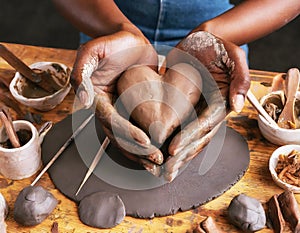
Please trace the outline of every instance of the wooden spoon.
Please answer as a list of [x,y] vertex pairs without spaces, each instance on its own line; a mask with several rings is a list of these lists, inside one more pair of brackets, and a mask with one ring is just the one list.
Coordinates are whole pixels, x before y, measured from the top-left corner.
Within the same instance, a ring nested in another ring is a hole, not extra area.
[[286,102],[284,107],[278,119],[277,123],[279,127],[288,129],[295,128],[295,115],[294,108],[296,96],[297,91],[299,86],[300,76],[299,70],[296,68],[292,68],[288,70],[285,81],[286,83],[285,87],[286,89]]
[[10,51],[2,44],[0,44],[0,56],[5,60],[20,73],[24,77],[43,89],[51,93],[53,93],[57,91],[62,88],[62,86],[55,82],[52,77],[50,73],[46,71],[37,71],[33,70],[24,63]]

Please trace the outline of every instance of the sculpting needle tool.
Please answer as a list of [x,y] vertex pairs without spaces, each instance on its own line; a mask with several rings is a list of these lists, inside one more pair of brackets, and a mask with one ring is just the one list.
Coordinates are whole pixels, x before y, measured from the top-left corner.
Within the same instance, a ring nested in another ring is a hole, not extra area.
[[97,153],[94,158],[88,170],[75,195],[76,197],[84,185],[85,183],[93,172],[98,163],[105,151],[110,142],[110,140],[106,137],[103,142]]
[[73,133],[67,140],[63,145],[56,153],[53,157],[39,174],[36,178],[31,184],[31,186],[34,186],[41,177],[47,170],[56,160],[62,153],[71,143],[75,138],[86,126],[90,121],[94,115],[95,114],[91,114],[88,118],[83,121],[83,122]]

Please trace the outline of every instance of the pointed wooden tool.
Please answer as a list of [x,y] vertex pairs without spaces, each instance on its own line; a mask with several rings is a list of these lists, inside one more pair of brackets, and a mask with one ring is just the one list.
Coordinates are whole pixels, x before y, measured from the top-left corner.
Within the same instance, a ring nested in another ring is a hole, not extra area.
[[293,68],[288,70],[285,81],[286,83],[285,87],[286,89],[286,102],[277,122],[279,127],[289,129],[294,128],[295,122],[295,113],[294,108],[296,96],[296,93],[299,87],[300,75],[299,71],[297,68]]
[[265,110],[261,105],[257,99],[251,91],[250,89],[247,94],[247,98],[249,101],[257,111],[260,115],[262,115],[273,127],[277,128],[278,126],[276,122],[274,120]]
[[0,108],[0,122],[1,120],[3,124],[6,131],[7,135],[10,140],[11,143],[14,148],[19,148],[21,145],[18,137],[13,125],[11,117],[9,116],[7,111],[3,108]]
[[95,114],[91,114],[88,118],[83,121],[83,122],[73,133],[67,140],[63,145],[56,153],[53,157],[43,169],[36,178],[31,184],[31,186],[34,186],[41,177],[48,169],[56,160],[63,152],[71,143],[75,138],[86,126],[90,121],[94,115]]
[[109,144],[110,142],[110,140],[106,137],[103,142],[94,158],[86,174],[77,191],[75,195],[76,197],[80,191],[90,176],[93,172],[102,156],[104,154],[105,150]]
[[53,93],[62,88],[63,87],[56,82],[55,82],[51,75],[51,74],[46,71],[41,71],[37,72],[33,70],[17,57],[2,44],[0,44],[0,55],[4,60],[18,71],[22,76],[26,78],[48,92]]

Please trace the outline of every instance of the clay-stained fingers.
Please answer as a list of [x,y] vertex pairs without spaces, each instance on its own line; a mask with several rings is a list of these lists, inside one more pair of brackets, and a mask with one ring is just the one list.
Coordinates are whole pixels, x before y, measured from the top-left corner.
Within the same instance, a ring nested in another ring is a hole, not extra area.
[[104,92],[100,92],[95,97],[96,113],[101,122],[105,127],[110,129],[113,133],[127,139],[127,140],[132,142],[142,147],[147,148],[151,145],[150,140],[146,133],[137,127],[121,116],[112,104],[112,95]]
[[[135,149],[135,145],[131,144],[123,139],[121,138],[115,138],[110,130],[104,127],[103,128],[103,129],[107,136],[110,138],[112,143],[117,146],[124,156],[133,161],[141,165],[149,172],[158,178],[161,174],[161,168],[157,163],[161,164],[163,158],[161,153],[158,149],[153,155],[153,152],[151,156],[147,157],[147,159],[139,156],[140,155],[133,154],[127,151],[128,147],[125,150],[123,146],[119,145],[121,144],[127,144],[130,148],[130,146],[133,147],[129,150],[131,150]],[[156,162],[151,161],[152,158]]]
[[210,142],[213,137],[217,132],[221,124],[218,124],[209,132],[208,133],[197,140],[190,142],[190,144],[173,156],[169,157],[167,161],[165,162],[164,167],[164,179],[168,181],[169,182],[173,181],[176,177],[178,173],[180,168],[181,168],[188,163],[187,162],[191,160],[201,152],[206,145]]
[[250,82],[251,82],[250,78],[249,69],[245,52],[241,48],[234,44],[228,41],[223,41],[225,49],[228,54],[228,62],[224,62],[228,68],[229,72],[228,72],[230,79],[230,87],[229,96],[230,106],[233,111],[237,112],[241,111],[244,104],[245,98],[250,87]]
[[146,159],[143,159],[137,156],[127,152],[127,151],[122,150],[122,153],[129,159],[141,165],[149,172],[153,175],[157,177],[160,177],[161,173],[161,166],[158,165]]
[[80,46],[78,50],[75,62],[71,73],[70,82],[76,94],[79,98],[80,102],[85,106],[83,107],[89,108],[93,103],[95,92],[94,94],[94,89],[93,84],[91,78],[93,73],[97,68],[99,64],[101,56],[99,53],[104,50],[104,44],[100,43],[96,45],[94,41],[91,41],[86,44]]
[[[116,145],[124,154],[129,155],[133,155],[137,160],[141,160],[143,162],[142,164],[150,164],[161,165],[163,162],[164,157],[163,156],[162,152],[157,148],[151,144],[146,148],[143,147],[131,141],[129,141],[125,138],[116,135],[109,129],[104,126],[103,125],[103,129],[108,138],[110,139],[112,143]],[[147,163],[144,160],[150,161]]]
[[192,143],[200,139],[212,130],[218,124],[225,119],[226,115],[226,108],[225,104],[222,99],[221,100],[217,91],[211,96],[211,100],[208,106],[200,113],[196,119],[191,122],[173,138],[169,146],[168,151],[169,149],[169,154],[173,156],[176,155],[186,148]]

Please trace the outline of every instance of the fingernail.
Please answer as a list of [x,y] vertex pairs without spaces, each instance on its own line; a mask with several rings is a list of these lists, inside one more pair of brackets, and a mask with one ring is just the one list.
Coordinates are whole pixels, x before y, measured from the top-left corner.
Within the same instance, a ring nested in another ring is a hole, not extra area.
[[234,96],[233,101],[233,109],[235,112],[240,113],[242,111],[244,104],[245,100],[243,95],[241,94],[237,94],[239,95]]

